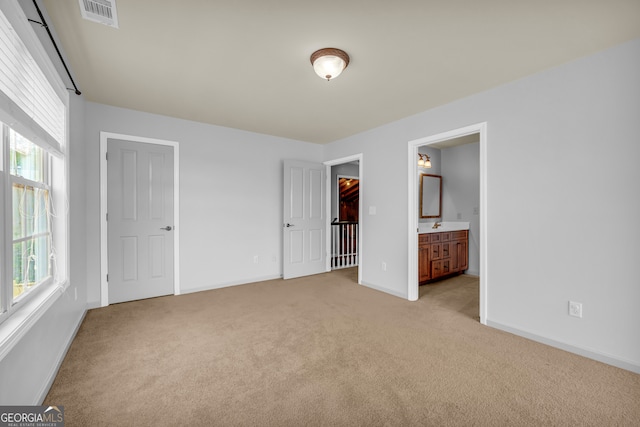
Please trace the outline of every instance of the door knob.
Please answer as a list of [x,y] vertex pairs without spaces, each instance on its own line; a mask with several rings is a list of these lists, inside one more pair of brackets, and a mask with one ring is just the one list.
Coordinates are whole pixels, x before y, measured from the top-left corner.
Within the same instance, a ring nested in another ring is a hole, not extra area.
[[284,227],[290,228],[288,227],[292,227],[295,225],[288,223],[284,225],[286,226]]
[[170,231],[172,230],[172,227],[171,226],[167,226],[162,228],[161,229],[161,230]]

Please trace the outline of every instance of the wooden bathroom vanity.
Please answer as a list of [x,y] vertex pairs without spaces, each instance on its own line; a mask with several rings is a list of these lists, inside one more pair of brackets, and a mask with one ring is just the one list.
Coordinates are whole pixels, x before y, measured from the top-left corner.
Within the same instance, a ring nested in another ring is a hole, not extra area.
[[420,233],[418,237],[418,242],[419,256],[418,254],[419,283],[423,284],[447,277],[463,273],[468,267],[468,230],[456,230],[454,231],[430,232]]

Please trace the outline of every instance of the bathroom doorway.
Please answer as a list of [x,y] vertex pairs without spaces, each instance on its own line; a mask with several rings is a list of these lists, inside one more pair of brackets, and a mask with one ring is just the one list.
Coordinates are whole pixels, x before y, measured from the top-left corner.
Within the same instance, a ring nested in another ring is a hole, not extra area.
[[[408,149],[409,175],[408,179],[409,195],[409,223],[408,236],[409,246],[408,279],[408,299],[416,301],[419,297],[418,266],[419,196],[419,174],[424,171],[417,166],[418,153],[430,153],[441,162],[452,164],[462,161],[466,163],[451,181],[451,185],[458,185],[468,181],[469,177],[465,177],[465,172],[476,173],[477,190],[468,188],[455,190],[462,193],[452,201],[450,190],[444,184],[443,195],[443,209],[441,221],[469,221],[469,230],[470,262],[468,272],[479,277],[479,315],[481,324],[486,324],[487,316],[487,240],[486,159],[486,122],[412,141],[410,141]],[[441,151],[448,153],[442,158]],[[443,174],[447,171],[441,170]]]

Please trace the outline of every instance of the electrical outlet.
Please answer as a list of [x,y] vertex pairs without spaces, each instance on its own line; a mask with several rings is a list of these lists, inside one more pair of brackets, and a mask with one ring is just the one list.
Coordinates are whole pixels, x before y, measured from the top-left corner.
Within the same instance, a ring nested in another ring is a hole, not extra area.
[[577,302],[569,301],[569,315],[575,317],[582,318],[582,303]]
[[254,255],[253,259],[253,263],[256,264],[260,263],[259,262],[259,258],[258,255]]
[[473,215],[478,215],[479,213],[479,209],[478,207],[474,207],[473,210]]
[[457,219],[460,220],[462,219],[462,215],[461,213],[457,213]]
[[387,266],[386,262],[382,262],[381,265],[382,271],[387,271]]

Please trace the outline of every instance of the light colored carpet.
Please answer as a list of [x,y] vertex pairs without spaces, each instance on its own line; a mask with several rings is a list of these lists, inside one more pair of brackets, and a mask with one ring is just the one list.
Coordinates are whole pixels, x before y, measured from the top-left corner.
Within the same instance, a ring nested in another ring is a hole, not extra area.
[[640,421],[640,375],[619,369],[478,324],[478,280],[463,276],[420,288],[421,300],[410,302],[355,284],[355,268],[299,279],[277,280],[179,296],[172,296],[114,305],[89,311],[44,403],[48,405],[64,405],[67,426],[126,425],[302,426],[358,426],[467,425],[490,426],[520,425],[605,426],[638,426]]

